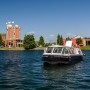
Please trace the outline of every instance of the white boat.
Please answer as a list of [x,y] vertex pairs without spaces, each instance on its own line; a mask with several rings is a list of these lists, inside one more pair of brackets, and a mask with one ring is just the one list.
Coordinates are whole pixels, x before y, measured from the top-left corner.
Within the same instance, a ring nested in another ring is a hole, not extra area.
[[46,48],[45,49],[43,54],[43,58],[42,56],[44,63],[53,64],[73,64],[83,60],[83,54],[80,48],[79,48],[72,46],[72,41],[67,41],[65,46],[55,45],[50,46]]

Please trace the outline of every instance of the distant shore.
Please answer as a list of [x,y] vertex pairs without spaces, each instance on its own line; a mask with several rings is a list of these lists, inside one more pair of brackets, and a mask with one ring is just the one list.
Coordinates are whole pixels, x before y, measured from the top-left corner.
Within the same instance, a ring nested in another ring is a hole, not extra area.
[[[10,48],[3,47],[5,48],[0,48],[0,50],[26,50],[22,47]],[[44,50],[45,47],[36,47],[38,48],[30,49],[31,50]]]
[[83,46],[82,45],[81,50],[90,50],[90,46]]
[[[22,47],[10,48],[3,47],[5,48],[0,48],[0,50],[26,50]],[[82,45],[81,50],[90,50],[90,46],[83,46]],[[44,50],[46,48],[44,47],[36,47],[38,48],[30,49],[31,50]]]

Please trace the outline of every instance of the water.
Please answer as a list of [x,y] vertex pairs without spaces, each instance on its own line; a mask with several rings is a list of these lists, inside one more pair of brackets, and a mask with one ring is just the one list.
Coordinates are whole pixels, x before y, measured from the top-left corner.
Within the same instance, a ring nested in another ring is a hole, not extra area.
[[42,55],[43,51],[26,51],[22,50],[24,51],[0,51],[0,90],[90,90],[90,51],[82,51],[87,55],[84,58],[84,60],[74,65],[60,66],[55,65],[53,66],[44,66],[42,60]]

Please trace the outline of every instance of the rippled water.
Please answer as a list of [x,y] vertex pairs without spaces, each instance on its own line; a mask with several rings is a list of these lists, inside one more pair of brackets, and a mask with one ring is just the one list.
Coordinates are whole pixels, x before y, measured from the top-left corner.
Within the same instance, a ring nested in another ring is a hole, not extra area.
[[0,51],[0,90],[90,90],[90,51],[83,51],[86,55],[85,57],[84,55],[84,60],[74,65],[59,66],[55,65],[49,66],[44,66],[42,60],[42,55],[43,51],[28,51],[22,50],[24,51]]

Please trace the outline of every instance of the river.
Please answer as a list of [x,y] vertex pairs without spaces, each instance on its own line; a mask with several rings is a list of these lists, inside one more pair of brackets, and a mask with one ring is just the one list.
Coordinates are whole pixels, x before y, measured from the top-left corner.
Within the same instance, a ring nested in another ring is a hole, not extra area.
[[69,65],[61,66],[57,65],[45,66],[42,61],[42,58],[43,50],[25,50],[17,51],[11,50],[13,51],[0,51],[0,90],[90,90],[90,51],[88,50],[83,51],[84,55],[85,53],[84,60],[78,63],[73,65]]

